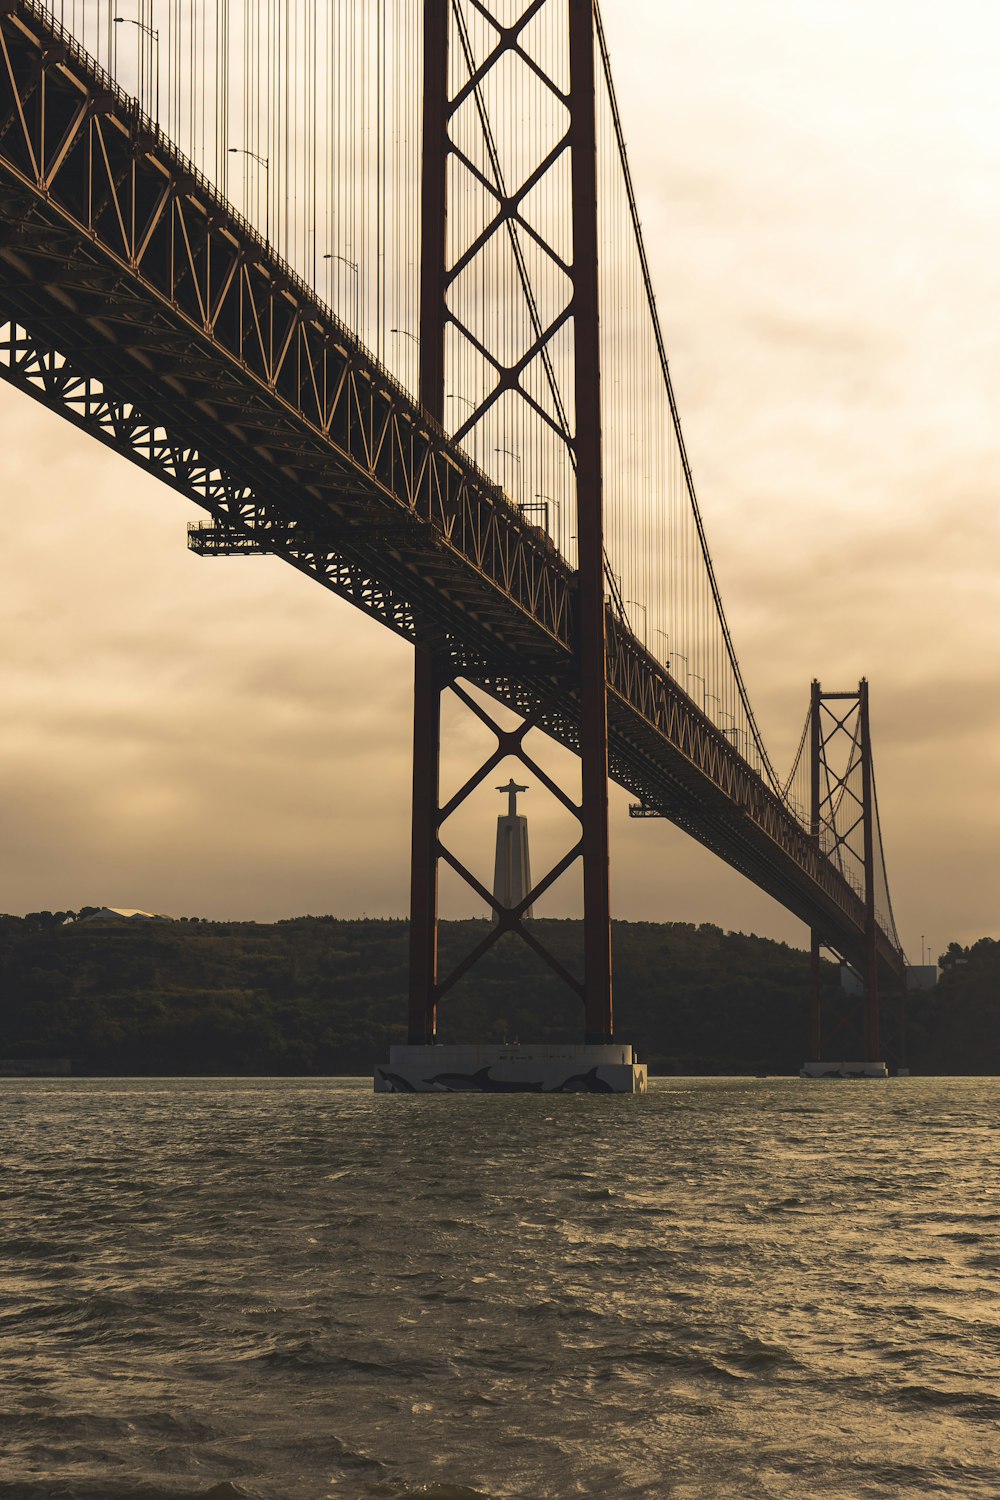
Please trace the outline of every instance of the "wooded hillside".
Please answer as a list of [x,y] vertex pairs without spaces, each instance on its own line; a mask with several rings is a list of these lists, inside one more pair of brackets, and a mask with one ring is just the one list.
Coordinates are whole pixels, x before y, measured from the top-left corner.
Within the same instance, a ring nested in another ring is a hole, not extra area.
[[[404,921],[307,917],[271,924],[206,922],[66,920],[67,913],[34,913],[24,918],[0,916],[0,1058],[70,1056],[76,1073],[329,1074],[367,1072],[392,1041],[405,1041],[407,925]],[[614,924],[616,1030],[658,1072],[796,1072],[808,1052],[808,955],[783,944],[706,925],[623,923]],[[575,999],[522,943],[508,936],[445,998],[439,1015],[442,1041],[577,1039],[582,1031]],[[910,1060],[915,1071],[1000,1072],[1000,945],[986,938],[969,950],[950,948],[937,992],[910,999]],[[566,966],[579,972],[581,930],[578,922],[541,920],[534,926]],[[441,924],[441,974],[488,930],[482,920]],[[836,992],[837,969],[825,964],[823,982]]]

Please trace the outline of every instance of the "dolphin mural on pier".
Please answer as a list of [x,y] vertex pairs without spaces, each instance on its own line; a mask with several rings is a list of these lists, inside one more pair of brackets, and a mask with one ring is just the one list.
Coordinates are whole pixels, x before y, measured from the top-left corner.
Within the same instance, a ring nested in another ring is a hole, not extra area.
[[543,1087],[541,1080],[535,1081],[507,1081],[500,1079],[495,1079],[490,1076],[490,1067],[486,1066],[471,1074],[459,1073],[441,1073],[425,1079],[425,1083],[444,1091],[511,1092],[541,1092]]
[[610,1083],[598,1075],[598,1067],[596,1066],[586,1072],[573,1075],[566,1079],[561,1083],[553,1088],[548,1092],[569,1092],[606,1093],[616,1092]]
[[414,1084],[399,1074],[380,1067],[376,1071],[387,1086],[386,1092],[417,1092]]

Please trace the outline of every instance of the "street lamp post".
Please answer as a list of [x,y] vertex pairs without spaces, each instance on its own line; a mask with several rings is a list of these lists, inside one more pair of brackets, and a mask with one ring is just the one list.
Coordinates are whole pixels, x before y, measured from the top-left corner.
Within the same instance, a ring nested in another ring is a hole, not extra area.
[[[155,84],[152,75],[150,79],[150,91],[154,96],[154,118],[159,126],[159,81],[160,71],[159,30],[139,19],[114,15],[113,20],[115,25],[126,24],[131,24],[150,39],[155,49]],[[115,69],[117,73],[117,41],[115,48],[116,57],[116,65]],[[151,75],[152,73],[152,54],[151,56]]]
[[550,506],[554,515],[554,525],[558,530],[559,522],[559,501],[553,497],[536,492],[533,500],[524,502],[521,508],[525,514],[539,512],[542,517],[543,529],[552,538],[552,532],[550,528]]
[[418,369],[418,373],[421,359],[421,341],[419,336],[415,335],[405,328],[394,327],[389,330],[390,334],[407,338],[415,345],[417,353]]
[[518,466],[518,488],[522,498],[518,501],[518,508],[523,510],[523,474],[521,457],[506,447],[496,447],[495,452],[506,456],[513,460]]
[[261,155],[251,149],[232,146],[228,148],[229,154],[241,154],[247,157],[263,168],[265,173],[265,239],[270,243],[270,205],[269,158]]
[[644,619],[643,628],[643,643],[645,649],[647,646],[647,633],[648,619],[647,606],[640,601],[632,599],[624,599],[625,606],[631,605],[642,610]]
[[[471,433],[472,441],[472,453],[473,461],[478,463],[477,451],[479,430],[478,424],[473,424],[467,429],[466,436]],[[447,393],[446,399],[450,401],[456,401],[466,405],[474,414],[476,410],[476,403],[469,398],[457,393]],[[455,426],[461,426],[458,422]]]
[[360,284],[359,267],[357,263],[340,254],[329,252],[324,254],[323,259],[330,262],[336,261],[347,267],[353,272],[355,280],[355,312],[354,329],[355,333],[360,333]]

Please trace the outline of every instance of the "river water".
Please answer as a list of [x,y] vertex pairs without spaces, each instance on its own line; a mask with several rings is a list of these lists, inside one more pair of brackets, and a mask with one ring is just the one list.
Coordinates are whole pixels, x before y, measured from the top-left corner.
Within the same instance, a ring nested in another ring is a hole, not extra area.
[[729,1497],[991,1497],[1000,1496],[1000,1080],[653,1080],[649,1096],[374,1096],[362,1080],[6,1080],[0,1086],[3,1279],[0,1312],[0,1497],[9,1500],[358,1497],[672,1497],[701,1500]]

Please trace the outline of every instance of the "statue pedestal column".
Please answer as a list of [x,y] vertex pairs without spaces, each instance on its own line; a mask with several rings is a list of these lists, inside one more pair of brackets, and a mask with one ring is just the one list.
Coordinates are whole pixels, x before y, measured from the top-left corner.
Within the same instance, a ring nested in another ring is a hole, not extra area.
[[[520,905],[531,889],[530,865],[528,843],[527,817],[517,814],[498,817],[493,893],[498,902],[505,908],[513,908]],[[534,914],[530,905],[522,914],[529,919]]]
[[[529,788],[516,784],[512,777],[508,784],[496,789],[509,797],[507,814],[498,817],[493,894],[500,906],[509,910],[519,906],[531,890],[530,865],[528,847],[527,818],[517,813],[517,796]],[[533,909],[529,906],[521,915],[528,918],[533,917]]]

